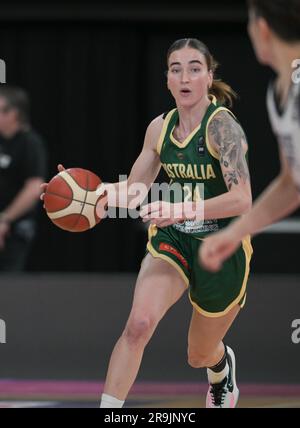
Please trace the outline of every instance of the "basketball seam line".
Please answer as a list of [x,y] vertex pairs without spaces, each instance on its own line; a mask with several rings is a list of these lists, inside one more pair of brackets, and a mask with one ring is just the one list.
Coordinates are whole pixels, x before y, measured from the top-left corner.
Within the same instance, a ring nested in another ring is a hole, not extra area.
[[[66,169],[64,172],[70,176],[76,183],[78,187],[79,187],[83,190],[85,191],[88,190],[89,192],[89,189],[86,189],[81,186],[71,174],[69,174],[69,173]],[[89,181],[88,179],[87,181]]]
[[83,204],[81,211],[78,215],[78,218],[73,227],[73,229],[76,228],[77,224],[79,223],[80,219],[81,216],[85,217],[88,221],[90,227],[90,222],[88,218],[84,215],[82,213],[84,209],[85,206],[88,193],[89,190],[87,190],[89,187],[89,176],[88,174],[86,175],[87,181],[87,189],[85,189],[86,192],[84,201],[82,202]]
[[[73,201],[80,203],[84,203],[84,202],[76,199],[65,197],[67,196],[63,196],[57,193],[51,192],[46,192],[46,194],[56,196],[66,200]],[[93,204],[89,202],[85,202],[86,206],[87,205],[96,206],[96,204]],[[58,210],[56,211],[60,211],[62,210]]]

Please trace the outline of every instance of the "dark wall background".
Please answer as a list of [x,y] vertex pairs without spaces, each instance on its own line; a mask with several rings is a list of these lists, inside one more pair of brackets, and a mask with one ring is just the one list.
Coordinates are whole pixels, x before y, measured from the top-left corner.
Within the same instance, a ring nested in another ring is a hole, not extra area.
[[[196,37],[204,41],[221,64],[219,75],[234,87],[240,97],[233,109],[247,132],[250,148],[250,161],[254,196],[258,195],[268,182],[276,175],[278,168],[277,147],[269,126],[265,105],[266,86],[272,74],[270,70],[262,67],[256,61],[246,31],[246,10],[244,2],[223,2],[199,2],[170,7],[165,3],[80,3],[74,5],[54,3],[41,5],[14,3],[3,5],[0,15],[0,57],[7,63],[7,82],[25,87],[32,96],[32,124],[45,138],[49,152],[49,178],[56,173],[56,166],[59,161],[67,167],[79,166],[94,171],[105,181],[117,181],[119,174],[127,174],[142,147],[144,133],[150,120],[174,106],[165,85],[166,51],[175,38]],[[92,231],[80,235],[63,232],[52,226],[40,208],[40,222],[39,231],[28,265],[28,270],[61,271],[132,271],[138,270],[146,241],[145,229],[139,221],[127,220],[106,220]],[[253,265],[254,271],[297,272],[294,247],[298,238],[294,236],[264,235],[255,240],[256,254]],[[286,244],[284,255],[277,249]]]

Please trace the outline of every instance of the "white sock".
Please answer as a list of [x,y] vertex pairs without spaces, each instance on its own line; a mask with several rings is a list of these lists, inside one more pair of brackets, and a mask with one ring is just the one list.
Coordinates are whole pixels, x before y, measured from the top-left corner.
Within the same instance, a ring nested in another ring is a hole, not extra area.
[[122,408],[124,404],[124,401],[118,399],[111,396],[107,394],[103,393],[101,397],[101,401],[100,408]]
[[208,379],[209,383],[214,384],[222,382],[224,379],[229,373],[229,366],[227,361],[225,368],[221,371],[222,372],[217,373],[212,370],[208,368],[207,371]]

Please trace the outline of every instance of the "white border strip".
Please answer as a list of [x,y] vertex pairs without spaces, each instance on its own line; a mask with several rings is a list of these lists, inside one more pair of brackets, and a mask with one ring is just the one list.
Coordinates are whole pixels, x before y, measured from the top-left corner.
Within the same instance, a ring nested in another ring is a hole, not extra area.
[[300,234],[300,217],[296,218],[284,220],[268,227],[263,231],[263,233],[276,234]]

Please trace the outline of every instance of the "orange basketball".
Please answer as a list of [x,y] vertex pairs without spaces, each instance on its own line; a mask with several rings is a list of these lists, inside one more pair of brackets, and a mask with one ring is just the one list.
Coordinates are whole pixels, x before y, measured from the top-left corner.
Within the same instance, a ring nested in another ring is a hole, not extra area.
[[98,187],[102,182],[100,178],[90,171],[78,168],[73,168],[62,171],[51,180],[48,185],[44,197],[44,204],[48,216],[55,225],[64,230],[72,232],[82,232],[92,228],[101,221],[96,212],[96,205],[99,200],[106,197],[106,191],[103,195],[99,196],[95,193]]

